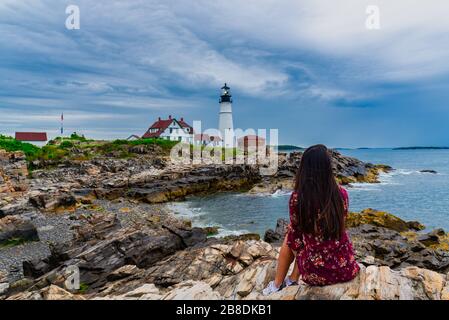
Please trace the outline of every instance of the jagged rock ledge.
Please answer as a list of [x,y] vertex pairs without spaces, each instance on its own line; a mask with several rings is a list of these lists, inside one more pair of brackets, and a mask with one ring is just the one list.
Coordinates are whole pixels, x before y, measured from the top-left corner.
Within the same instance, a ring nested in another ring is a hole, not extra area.
[[[7,215],[15,215],[35,210],[48,212],[63,211],[96,199],[105,199],[112,200],[124,197],[147,203],[161,203],[178,200],[183,200],[190,195],[228,191],[244,191],[259,192],[268,191],[273,192],[280,188],[290,189],[302,155],[299,151],[289,155],[281,154],[279,160],[279,170],[273,178],[260,176],[259,165],[173,165],[166,156],[158,155],[152,148],[148,154],[138,148],[136,157],[126,159],[112,158],[96,158],[89,160],[67,160],[54,168],[39,169],[29,173],[24,155],[20,152],[12,153],[0,152],[0,218]],[[334,166],[337,177],[342,184],[354,182],[377,182],[379,171],[389,171],[391,167],[368,164],[353,158],[343,156],[337,152],[333,151]],[[42,167],[42,164],[34,164],[35,167]]]
[[[352,183],[379,183],[379,173],[388,173],[394,169],[387,165],[366,163],[354,158],[341,155],[338,151],[332,150],[332,154],[333,168],[338,182],[343,185],[348,185]],[[280,190],[293,190],[294,178],[302,157],[302,152],[294,152],[289,154],[279,154],[279,167],[277,173],[271,177],[262,177],[260,182],[252,188],[251,193],[268,193],[272,194]]]
[[[192,228],[188,221],[180,220],[162,210],[155,204],[182,199],[192,194],[234,190],[247,190],[262,181],[263,185],[271,187],[291,181],[300,160],[301,153],[281,156],[279,173],[270,179],[263,180],[256,166],[186,166],[182,168],[170,165],[165,158],[152,154],[148,156],[140,149],[142,156],[126,159],[96,159],[85,161],[67,161],[50,170],[44,169],[33,171],[30,180],[24,155],[1,153],[0,184],[0,252],[0,299],[7,299],[250,299],[448,299],[448,236],[442,229],[427,233],[417,232],[423,227],[417,222],[406,222],[386,213],[369,210],[348,216],[348,226],[362,270],[358,278],[349,283],[321,288],[312,288],[303,284],[290,288],[270,297],[261,297],[261,290],[273,276],[279,247],[276,241],[282,239],[286,221],[278,221],[278,230],[266,232],[273,238],[261,242],[256,234],[220,239],[207,237],[210,229]],[[357,181],[376,182],[379,171],[389,171],[388,167],[371,165],[334,153],[334,166],[338,177],[343,184]],[[81,286],[78,290],[65,289],[65,281],[73,266],[80,268]]]
[[[348,283],[325,287],[310,287],[304,284],[289,288],[269,297],[262,296],[261,291],[274,276],[279,246],[276,242],[270,243],[246,236],[221,239],[206,237],[206,230],[190,227],[188,222],[177,219],[171,215],[153,210],[146,212],[137,212],[121,203],[117,213],[81,213],[71,217],[75,222],[74,235],[71,241],[51,248],[51,253],[47,258],[25,261],[23,266],[26,278],[11,282],[0,281],[0,296],[6,299],[324,299],[449,299],[448,277],[449,255],[444,249],[434,247],[422,239],[410,239],[403,235],[414,233],[423,226],[416,222],[406,222],[387,213],[370,210],[351,214],[348,219],[348,225],[362,270],[356,279]],[[81,278],[81,289],[72,291],[65,287],[65,282],[73,266],[79,267]],[[436,234],[441,245],[449,240],[439,230]],[[278,226],[279,239],[283,236],[285,223],[281,221]]]

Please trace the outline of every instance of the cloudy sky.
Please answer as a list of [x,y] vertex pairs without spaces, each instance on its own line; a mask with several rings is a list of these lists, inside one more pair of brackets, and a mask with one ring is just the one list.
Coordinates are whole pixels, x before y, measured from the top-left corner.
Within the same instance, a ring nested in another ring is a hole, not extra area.
[[[446,0],[333,0],[130,0],[126,1],[112,0],[0,0],[0,133],[12,134],[16,131],[34,130],[47,131],[52,136],[58,133],[60,113],[64,112],[66,132],[76,131],[97,138],[125,138],[131,134],[142,134],[158,116],[166,117],[170,114],[190,121],[202,119],[204,128],[217,127],[219,87],[226,81],[233,91],[235,126],[241,128],[278,128],[281,143],[304,145],[323,143],[336,147],[369,147],[427,145],[449,145],[449,4]],[[81,30],[66,30],[66,7],[70,4],[78,5],[81,12]],[[378,5],[380,12],[380,30],[366,29],[367,5]]]

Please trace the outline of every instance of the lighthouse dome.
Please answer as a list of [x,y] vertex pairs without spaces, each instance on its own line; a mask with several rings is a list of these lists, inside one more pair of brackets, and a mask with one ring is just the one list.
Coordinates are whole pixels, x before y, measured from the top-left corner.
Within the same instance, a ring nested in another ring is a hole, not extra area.
[[221,88],[221,92],[220,103],[227,102],[231,102],[232,104],[232,97],[230,89],[230,87],[228,87],[226,83],[225,83],[223,87]]

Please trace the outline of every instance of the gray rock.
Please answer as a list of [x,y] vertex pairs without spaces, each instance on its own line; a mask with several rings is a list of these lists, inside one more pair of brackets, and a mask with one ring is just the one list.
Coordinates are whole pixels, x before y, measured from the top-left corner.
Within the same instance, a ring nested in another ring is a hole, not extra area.
[[0,296],[6,294],[7,290],[8,292],[9,287],[9,283],[0,283]]
[[433,170],[431,170],[425,169],[427,170],[422,170],[419,172],[424,173],[437,174],[437,171]]
[[286,231],[287,233],[288,224],[287,220],[283,219],[278,219],[277,222],[276,227],[274,231],[270,229],[266,231],[265,235],[264,236],[264,241],[268,242],[269,243],[282,243],[285,237]]
[[15,216],[11,216],[0,219],[0,245],[9,241],[14,240],[19,240],[24,242],[29,241],[39,241],[38,233],[35,226],[29,221],[19,217]]

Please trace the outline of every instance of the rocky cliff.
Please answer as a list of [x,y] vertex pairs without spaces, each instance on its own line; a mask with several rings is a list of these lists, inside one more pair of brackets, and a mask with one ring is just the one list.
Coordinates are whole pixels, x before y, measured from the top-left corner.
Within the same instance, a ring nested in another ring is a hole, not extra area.
[[9,153],[3,150],[0,150],[0,200],[8,194],[12,194],[20,192],[26,191],[28,187],[27,182],[27,178],[28,172],[27,165],[24,154],[20,152],[13,152]]
[[[338,151],[332,150],[332,163],[334,172],[338,182],[343,185],[347,185],[351,183],[378,183],[379,174],[388,172],[394,169],[389,166],[380,164],[375,165],[370,163],[366,163],[354,158],[341,155]],[[253,193],[273,193],[279,190],[292,190],[295,176],[301,160],[302,152],[293,152],[289,154],[279,154],[279,164],[277,173],[273,176],[267,177],[262,177],[260,182],[250,191]]]
[[[290,287],[268,297],[262,296],[261,291],[274,276],[279,244],[259,240],[256,235],[224,238],[208,238],[204,229],[191,227],[188,221],[178,220],[161,206],[142,204],[131,207],[127,201],[110,205],[95,213],[79,209],[67,218],[72,223],[70,239],[53,243],[46,257],[38,257],[23,261],[23,277],[1,284],[3,298],[12,299],[239,299],[449,299],[448,277],[449,255],[447,251],[432,246],[423,239],[429,234],[424,234],[411,241],[398,231],[419,234],[414,230],[421,227],[416,222],[408,223],[388,214],[370,210],[360,213],[353,213],[347,223],[357,225],[349,228],[362,270],[356,279],[348,283],[325,287],[310,287],[302,283],[298,286]],[[66,281],[74,265],[79,269],[81,285],[79,290],[66,289]],[[438,243],[443,244],[447,239],[447,235],[438,235]],[[279,221],[277,230],[282,236],[284,223]]]
[[[233,190],[248,190],[261,182],[271,186],[291,178],[299,163],[301,153],[281,157],[279,174],[270,180],[263,180],[256,166],[241,165],[173,166],[165,157],[135,149],[142,155],[126,159],[102,158],[83,161],[72,160],[60,163],[56,167],[34,170],[30,178],[23,155],[3,153],[1,157],[0,230],[0,299],[278,299],[448,299],[448,235],[442,230],[424,233],[419,222],[406,222],[389,214],[370,210],[350,215],[347,222],[362,270],[358,278],[350,283],[321,288],[312,288],[303,284],[286,289],[270,297],[262,297],[261,290],[273,278],[279,247],[279,240],[284,236],[286,221],[279,221],[276,230],[268,230],[264,242],[256,235],[246,235],[223,238],[208,238],[210,230],[192,227],[190,222],[178,218],[162,203],[184,199],[187,195]],[[334,153],[334,166],[339,179],[375,182],[379,170],[389,170],[385,167],[377,167]],[[78,289],[69,288],[66,281],[74,269],[79,270],[80,284]]]

